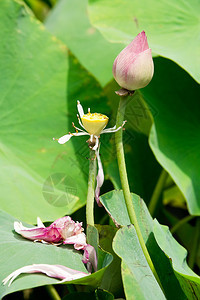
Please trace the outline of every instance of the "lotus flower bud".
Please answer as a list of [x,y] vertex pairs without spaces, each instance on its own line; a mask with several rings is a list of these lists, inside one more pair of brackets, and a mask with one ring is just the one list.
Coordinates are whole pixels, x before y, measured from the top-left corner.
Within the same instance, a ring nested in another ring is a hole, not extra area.
[[147,38],[144,31],[137,35],[135,39],[125,48],[121,51],[115,60],[113,66],[113,74],[115,79],[120,86],[125,89],[131,91],[142,88],[149,84],[153,76],[154,68],[152,57],[151,50],[148,45]]

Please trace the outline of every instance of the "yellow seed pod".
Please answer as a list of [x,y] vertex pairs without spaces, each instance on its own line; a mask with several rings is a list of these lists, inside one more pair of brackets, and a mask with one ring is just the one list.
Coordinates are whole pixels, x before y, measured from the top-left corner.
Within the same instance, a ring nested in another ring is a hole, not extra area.
[[109,118],[105,115],[98,113],[86,113],[88,114],[84,114],[81,119],[84,127],[85,127],[86,131],[91,135],[91,134],[96,135],[98,136],[101,132],[106,126],[108,122]]

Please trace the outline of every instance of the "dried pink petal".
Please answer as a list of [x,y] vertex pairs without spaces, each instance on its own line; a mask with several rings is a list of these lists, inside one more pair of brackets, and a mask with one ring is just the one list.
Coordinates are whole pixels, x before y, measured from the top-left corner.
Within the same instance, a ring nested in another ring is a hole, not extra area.
[[91,273],[92,271],[92,267],[95,273],[97,270],[97,265],[98,261],[97,260],[97,256],[96,251],[94,247],[88,244],[87,245],[84,249],[84,253],[83,257],[82,262],[87,265],[87,270]]
[[46,227],[44,225],[38,217],[37,227],[29,228],[23,226],[21,222],[14,222],[14,227],[15,231],[24,237],[31,240],[35,241],[39,241],[51,243],[56,243],[60,242],[66,244],[74,244],[75,249],[79,250],[84,248],[86,244],[86,237],[83,232],[82,223],[74,222],[69,216],[65,216],[67,217],[60,218],[53,222],[50,226]]
[[91,274],[82,272],[66,267],[62,265],[58,265],[38,264],[34,264],[32,265],[28,265],[16,270],[9,275],[3,280],[3,284],[5,285],[5,284],[9,283],[8,286],[10,286],[14,279],[23,273],[43,273],[50,277],[59,278],[57,279],[62,279],[62,282],[67,281],[69,281],[81,278],[89,275]]

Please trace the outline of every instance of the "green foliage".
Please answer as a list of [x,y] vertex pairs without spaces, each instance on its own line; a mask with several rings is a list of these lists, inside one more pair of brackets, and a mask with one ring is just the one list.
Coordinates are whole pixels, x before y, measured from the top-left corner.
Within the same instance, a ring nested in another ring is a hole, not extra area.
[[1,117],[1,132],[0,155],[1,168],[0,173],[1,199],[1,208],[22,220],[34,223],[38,214],[44,221],[50,221],[66,214],[70,214],[85,204],[86,199],[88,162],[86,158],[87,154],[86,139],[81,137],[63,146],[54,141],[52,137],[59,137],[72,130],[71,122],[76,120],[76,100],[80,99],[86,110],[94,101],[98,102],[97,109],[103,106],[106,113],[106,108],[100,87],[93,77],[83,69],[75,58],[67,54],[66,47],[44,29],[44,26],[27,13],[26,8],[15,1],[5,0],[0,2],[1,30],[0,34],[2,42],[0,46],[0,57]]
[[[44,182],[53,172],[52,168],[61,151],[56,144],[52,142],[52,137],[65,128],[66,124],[64,116],[66,87],[65,87],[67,64],[67,55],[65,47],[54,39],[44,30],[44,26],[27,13],[26,8],[17,2],[8,0],[4,0],[0,2],[1,43],[0,48],[0,63],[1,109],[1,148],[0,153],[1,169],[0,174],[1,196],[1,209],[2,209],[23,220],[35,222],[37,216],[39,213],[42,219],[51,220],[60,215],[66,205],[64,202],[61,208],[45,200],[42,194],[42,186]],[[73,207],[79,198],[75,195],[71,198],[72,202],[68,207],[70,213]]]
[[188,299],[198,299],[200,296],[200,277],[195,274],[188,266],[186,261],[187,251],[174,239],[169,230],[167,226],[161,226],[156,219],[154,222],[154,233],[156,240],[160,247],[171,262],[176,275],[179,281],[182,288]]
[[198,38],[199,30],[199,18],[200,2],[197,0],[184,1],[186,0],[167,1],[163,0],[159,1],[155,0],[143,0],[139,1],[135,0],[119,0],[115,1],[109,0],[89,0],[90,6],[90,18],[93,25],[111,42],[115,42],[122,43],[121,49],[131,41],[140,31],[145,30],[147,34],[150,46],[153,52],[158,55],[163,56],[175,61],[179,65],[185,69],[193,78],[200,82],[199,67],[200,61],[199,57],[200,47]]
[[[129,181],[131,190],[138,194],[148,202],[149,202],[160,172],[160,167],[153,155],[148,143],[148,134],[149,134],[153,119],[152,115],[156,115],[157,112],[149,102],[149,108],[140,92],[135,92],[134,96],[128,103],[125,115],[125,119],[127,122],[123,136],[128,175],[131,180]],[[120,189],[121,187],[116,156],[114,136],[110,136],[110,143],[112,147],[109,150],[107,145],[102,141],[102,159],[104,163],[107,175],[116,189]],[[112,83],[104,89],[111,104],[112,103],[111,108],[113,112],[113,120],[115,117],[115,108],[118,104],[118,96],[112,92],[115,91],[118,87]],[[109,151],[111,154],[108,161],[105,161]],[[108,150],[104,155],[104,148],[106,145]],[[152,179],[148,180],[150,176]],[[107,92],[110,91],[110,94]],[[112,93],[112,96],[109,95]]]
[[[85,266],[82,262],[82,252],[74,250],[72,246],[58,246],[47,244],[35,243],[24,238],[13,231],[13,224],[16,219],[3,212],[0,212],[0,232],[1,236],[0,247],[1,251],[0,264],[1,265],[0,282],[9,274],[17,269],[27,265],[36,264],[41,264],[62,265],[79,271],[86,272]],[[51,284],[55,284],[59,283],[59,280],[40,274],[23,274],[13,281],[10,287],[1,285],[0,288],[0,297],[15,291]],[[79,284],[88,285],[97,288],[100,284],[104,273],[107,267],[112,262],[112,255],[105,252],[99,249],[99,256],[101,256],[101,265],[98,271],[84,278],[72,281],[75,284]]]
[[199,199],[200,189],[199,182],[200,178],[199,171],[200,163],[199,150],[199,134],[200,130],[199,115],[200,104],[199,99],[199,86],[189,75],[171,61],[161,58],[155,58],[155,73],[152,81],[150,85],[142,91],[144,98],[156,108],[158,112],[154,120],[154,124],[151,131],[150,138],[150,145],[157,159],[169,173],[180,189],[187,201],[188,207],[191,214],[200,215],[200,206]]
[[78,59],[84,67],[86,67],[98,80],[103,86],[112,79],[112,68],[113,60],[120,50],[120,45],[116,44],[112,44],[105,40],[91,23],[88,16],[87,7],[87,0],[75,0],[71,1],[61,0],[49,15],[45,23],[48,30],[49,30],[64,42]]
[[162,300],[166,299],[151,270],[146,260],[141,247],[135,230],[132,224],[129,228],[125,227],[119,230],[114,239],[113,242],[114,251],[121,257],[122,261],[122,277],[123,279],[125,292],[127,299],[137,299],[141,300],[146,299],[146,300],[155,299],[155,296]]
[[[73,138],[63,146],[52,140],[74,130],[71,123],[78,124],[76,117],[76,101],[80,100],[85,110],[89,107],[94,111],[109,115],[109,128],[115,125],[118,96],[113,92],[120,88],[112,79],[112,65],[116,56],[140,31],[145,30],[154,56],[155,72],[152,82],[145,88],[136,92],[128,104],[125,117],[127,121],[123,137],[127,171],[135,210],[142,235],[164,290],[159,287],[143,255],[134,227],[130,222],[122,191],[112,189],[121,189],[116,156],[114,135],[101,136],[101,156],[106,181],[101,189],[101,201],[104,208],[95,207],[96,219],[102,216],[101,225],[109,219],[110,225],[87,226],[87,242],[96,248],[98,259],[98,271],[84,278],[71,282],[77,290],[64,296],[63,300],[79,298],[111,300],[115,298],[140,299],[167,299],[188,300],[200,298],[200,278],[187,266],[187,252],[181,244],[189,250],[189,262],[192,256],[195,272],[200,267],[198,217],[178,227],[176,232],[177,242],[163,223],[173,226],[188,214],[200,216],[199,134],[200,130],[199,115],[199,47],[199,1],[115,0],[59,0],[55,6],[56,0],[0,0],[0,101],[1,105],[0,172],[0,253],[0,281],[16,269],[34,263],[60,264],[81,271],[86,270],[82,262],[82,253],[71,246],[57,246],[30,242],[14,232],[12,223],[17,219],[34,224],[38,215],[43,221],[53,221],[57,218],[77,212],[79,221],[84,220],[84,207],[86,201],[88,172],[88,154],[87,137]],[[9,287],[0,285],[0,297],[21,290],[52,284],[59,284],[59,280],[39,274],[26,274],[18,277]],[[170,174],[159,196],[156,212],[159,222],[151,217],[145,203],[149,203],[162,167]],[[44,20],[45,26],[36,19]],[[106,219],[105,213],[112,217]]]
[[[1,226],[0,224],[1,236],[0,248],[1,250],[1,268],[0,281],[2,282],[3,279],[13,271],[26,265],[43,263],[50,264],[61,264],[80,271],[85,272],[85,268],[81,260],[82,256],[78,251],[73,250],[73,247],[61,246],[57,247],[53,245],[45,245],[41,243],[34,243],[22,237],[16,233],[14,233],[13,224],[16,219],[5,213],[1,212],[0,217]],[[47,284],[57,283],[60,281],[40,274],[29,274],[27,275],[22,275],[14,281],[10,287],[1,285],[0,288],[0,296],[19,290]]]
[[[177,299],[193,299],[192,297],[198,296],[200,287],[200,277],[195,274],[188,266],[185,260],[187,251],[181,246],[175,240],[171,235],[165,236],[163,227],[157,223],[157,231],[155,231],[155,223],[151,217],[145,204],[139,196],[132,194],[134,208],[138,218],[138,222],[145,242],[163,287],[167,299],[173,299],[173,297]],[[130,289],[130,281],[134,280],[137,287],[138,295],[139,299],[148,299],[147,296],[143,295],[141,288],[138,284],[141,279],[141,273],[143,273],[143,264],[136,264],[137,260],[137,255],[140,257],[139,262],[143,261],[141,249],[135,236],[135,232],[132,227],[127,229],[125,226],[130,225],[130,222],[125,202],[122,191],[111,191],[101,197],[101,201],[107,211],[113,220],[115,224],[123,226],[122,232],[117,234],[114,240],[114,250],[122,259],[122,273],[125,289],[127,288],[127,294],[129,294]],[[135,263],[139,269],[137,276],[130,267],[131,264],[129,260],[132,255],[134,255]],[[132,254],[127,255],[128,250],[132,252]],[[168,260],[164,253],[171,259]],[[128,235],[125,240],[124,235]],[[170,236],[170,243],[168,246],[169,238]],[[182,267],[184,260],[184,267]]]
[[119,257],[117,256],[113,250],[112,246],[112,242],[115,235],[118,229],[110,225],[96,225],[97,230],[98,228],[99,236],[99,244],[102,249],[112,254],[113,258],[113,260],[109,266],[107,268],[104,274],[100,287],[111,292],[116,296],[114,297],[119,297],[122,293],[122,289],[121,268],[121,261]]
[[30,8],[33,12],[36,17],[40,20],[43,21],[45,18],[48,12],[51,5],[51,4],[50,0],[45,1],[39,0],[24,0],[24,1]]
[[93,292],[77,292],[71,293],[61,299],[64,300],[72,300],[76,299],[89,300],[87,299],[96,300],[114,300],[114,296],[110,293],[104,290],[98,289]]

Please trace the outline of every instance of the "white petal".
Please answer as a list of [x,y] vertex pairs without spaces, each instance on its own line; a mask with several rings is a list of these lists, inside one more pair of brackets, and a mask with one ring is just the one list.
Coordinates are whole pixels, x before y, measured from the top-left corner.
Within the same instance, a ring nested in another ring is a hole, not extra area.
[[39,217],[37,217],[37,225],[38,227],[42,227],[45,228],[44,224],[43,223]]
[[114,127],[105,129],[106,130],[102,130],[101,134],[104,133],[106,133],[108,130],[110,133],[110,130],[115,130],[116,128],[116,124]]
[[86,130],[82,123],[78,114],[77,115],[78,121],[81,127],[85,130]]
[[21,234],[21,231],[24,230],[29,230],[35,229],[39,228],[35,226],[33,227],[27,227],[23,226],[21,222],[15,221],[14,224],[14,229],[17,233]]
[[69,281],[87,276],[90,274],[82,272],[60,265],[37,264],[32,264],[34,265],[29,265],[16,270],[9,275],[3,280],[3,284],[5,285],[9,282],[8,287],[12,283],[14,279],[20,275],[22,273],[43,273],[50,277],[59,278],[57,279],[62,279],[62,283],[64,281]]
[[113,128],[109,128],[102,131],[101,134],[108,133],[113,133],[118,131],[124,126],[127,121],[123,121],[122,125],[116,129],[116,124]]
[[99,153],[99,149],[94,153],[96,153],[98,165],[98,172],[96,180],[97,178],[97,184],[95,192],[95,198],[97,202],[98,205],[101,206],[102,206],[99,199],[101,185],[102,187],[104,180],[104,175],[103,168],[100,157]]
[[84,111],[82,105],[81,106],[80,101],[77,101],[77,106],[78,112],[80,116],[81,119],[84,114]]
[[67,142],[68,140],[69,142],[69,139],[73,136],[77,136],[90,135],[88,133],[84,132],[81,132],[77,133],[69,134],[62,136],[62,137],[58,139],[58,143],[63,144]]
[[96,151],[99,145],[99,140],[97,136],[93,136],[97,139],[96,140],[94,147],[91,149],[95,151],[95,149]]
[[58,143],[63,144],[67,142],[68,140],[69,142],[69,139],[73,136],[70,134],[66,134],[68,135],[65,135],[58,139]]

